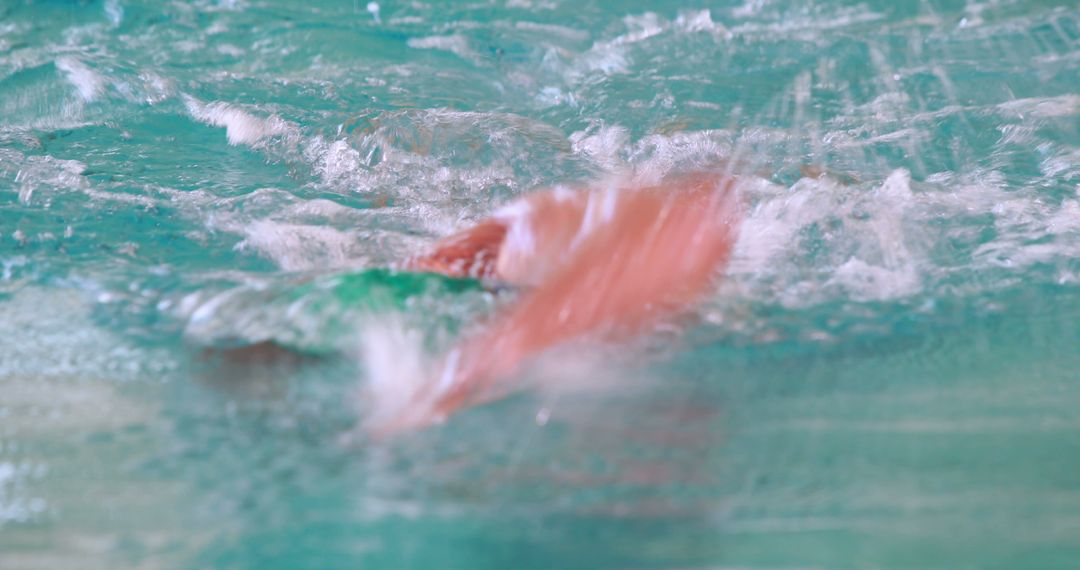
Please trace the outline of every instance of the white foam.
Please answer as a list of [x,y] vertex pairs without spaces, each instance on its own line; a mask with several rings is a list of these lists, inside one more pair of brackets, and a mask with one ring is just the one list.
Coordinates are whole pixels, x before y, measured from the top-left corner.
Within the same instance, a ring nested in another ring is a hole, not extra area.
[[752,208],[742,226],[731,264],[731,272],[748,274],[765,271],[771,264],[770,260],[787,252],[798,229],[822,217],[824,206],[811,206],[811,201],[816,201],[817,196],[809,192],[795,192],[780,194],[783,190],[775,186],[776,195],[763,199]]
[[821,32],[877,21],[886,18],[883,14],[869,10],[864,4],[840,9],[829,17],[813,16],[788,17],[760,22],[748,22],[735,27],[730,30],[731,35],[741,36],[784,35],[790,38],[804,38],[812,40],[819,40]]
[[534,99],[538,104],[548,107],[564,104],[574,107],[578,106],[579,102],[572,92],[565,92],[560,88],[553,86],[544,86],[537,94]]
[[106,86],[105,80],[101,75],[73,57],[61,57],[56,60],[55,64],[57,69],[64,73],[69,82],[75,87],[82,99],[86,102],[92,102],[104,93]]
[[226,128],[226,133],[229,144],[254,146],[270,137],[286,135],[292,132],[290,125],[280,118],[273,115],[266,118],[257,117],[235,106],[221,102],[205,104],[192,97],[184,95],[184,100],[190,115],[198,121],[214,126]]
[[999,104],[997,108],[1004,114],[1013,116],[1018,115],[1022,116],[1026,115],[1041,118],[1053,118],[1073,116],[1080,113],[1080,95],[1070,94],[1054,97],[1018,99]]
[[600,43],[595,45],[576,61],[576,66],[567,72],[567,79],[573,83],[577,82],[589,72],[598,72],[608,75],[627,73],[630,65],[629,59],[623,46],[619,44]]
[[832,277],[826,284],[839,286],[853,299],[860,301],[880,301],[910,296],[920,291],[921,287],[919,276],[912,265],[902,265],[894,269],[882,266],[870,264],[860,259],[853,257],[835,269]]
[[442,393],[438,390],[436,368],[430,356],[424,349],[423,336],[420,331],[407,327],[400,315],[388,314],[372,317],[361,335],[360,356],[366,370],[367,382],[362,398],[366,414],[364,427],[376,432],[424,425],[440,420],[433,412],[437,397]]
[[21,255],[5,259],[0,259],[0,282],[9,282],[13,279],[14,269],[26,266],[30,263],[27,257]]
[[1072,148],[1063,150],[1045,159],[1040,166],[1045,176],[1049,178],[1058,178],[1064,180],[1080,180],[1080,148]]
[[366,216],[362,218],[357,215],[364,212],[325,199],[313,199],[294,203],[283,210],[281,216],[290,219],[312,218],[316,221],[324,221],[341,220],[347,222],[362,219],[366,220]]
[[515,28],[521,30],[541,32],[549,35],[554,34],[573,41],[583,41],[587,39],[589,35],[586,31],[576,29],[558,25],[537,23],[528,21],[516,21]]
[[681,12],[675,20],[675,26],[679,29],[692,33],[705,32],[710,34],[717,38],[730,36],[730,32],[721,24],[712,21],[711,10],[705,9],[698,11],[693,11]]
[[662,33],[668,28],[668,24],[661,19],[658,15],[652,12],[646,12],[639,15],[628,15],[623,18],[624,24],[629,28],[627,32],[615,38],[611,43],[620,44],[636,43],[658,35]]
[[124,16],[124,11],[123,7],[118,0],[106,0],[104,4],[104,10],[107,18],[114,27],[118,26],[122,23]]
[[389,20],[388,23],[395,26],[410,25],[422,24],[426,21],[422,17],[411,15],[409,16],[405,16],[395,17]]
[[619,153],[626,147],[629,137],[627,129],[617,125],[611,125],[588,131],[580,131],[573,133],[570,137],[573,151],[585,157],[598,166],[605,170],[612,171],[625,164]]
[[995,240],[981,244],[972,255],[979,263],[994,267],[1004,267],[1017,272],[1035,264],[1053,263],[1080,257],[1080,202],[1076,199],[1065,199],[1057,206],[1037,198],[992,187],[982,189],[982,193],[991,195],[987,202],[979,205],[994,216]]
[[233,44],[224,43],[218,45],[216,48],[219,53],[233,57],[242,57],[246,52],[245,50]]
[[[609,40],[594,42],[590,48],[576,57],[568,50],[560,46],[551,46],[544,60],[545,67],[551,68],[554,72],[562,74],[568,83],[575,84],[596,73],[611,75],[627,73],[631,63],[630,53],[633,45],[657,36],[673,29],[673,25],[652,12],[648,12],[638,15],[629,15],[623,18],[627,31]],[[703,12],[687,13],[676,23],[677,29],[688,32],[709,30],[720,34],[723,26],[711,25],[711,17],[707,10]],[[564,58],[572,59],[568,64],[563,62]]]
[[647,135],[639,140],[628,151],[628,161],[635,166],[635,174],[642,183],[651,184],[659,182],[664,176],[673,171],[691,171],[705,169],[713,169],[725,164],[732,153],[732,135],[729,131],[714,130]]
[[173,81],[152,72],[144,72],[139,75],[143,83],[144,92],[143,97],[144,102],[151,105],[160,103],[171,97],[175,94],[175,87]]
[[70,190],[87,192],[91,189],[88,182],[82,175],[87,166],[79,161],[58,159],[51,156],[27,156],[20,152],[8,149],[0,149],[0,176],[13,171],[14,176],[12,188],[17,192],[20,203],[24,205],[40,202],[48,204],[50,194],[38,194],[42,190]]
[[[365,368],[367,383],[358,398],[364,428],[375,433],[384,433],[421,427],[444,421],[445,417],[435,409],[439,400],[454,387],[454,373],[458,365],[459,352],[451,350],[443,360],[437,360],[425,349],[424,338],[420,330],[409,328],[399,314],[384,314],[371,317],[362,333],[359,357]],[[514,386],[499,386],[501,390],[537,390],[546,401],[548,417],[551,408],[558,399],[563,416],[574,401],[611,394],[625,396],[628,392],[651,387],[652,380],[629,368],[618,365],[626,353],[622,348],[587,345],[567,345],[547,352],[530,361],[522,372],[515,377]]]
[[[828,180],[804,179],[789,189],[762,182],[742,182],[739,187],[756,202],[744,221],[728,273],[741,281],[747,282],[752,295],[775,299],[785,306],[795,307],[812,305],[840,295],[859,300],[881,300],[901,298],[919,293],[924,285],[921,270],[924,260],[922,240],[905,223],[915,199],[911,191],[909,173],[897,169],[877,189],[869,193]],[[812,227],[824,228],[835,227],[826,238],[829,257],[808,262],[802,246],[803,232]]]
[[205,33],[208,35],[217,35],[229,31],[229,28],[225,21],[219,19],[214,21],[210,26],[206,28]]
[[216,10],[232,12],[241,12],[245,10],[249,7],[249,3],[245,0],[218,0],[217,6],[207,6],[208,11],[212,11]]
[[357,249],[358,238],[356,232],[348,232],[325,226],[284,223],[267,220],[258,220],[246,224],[243,229],[244,239],[235,246],[236,251],[252,250],[270,259],[285,271],[356,267],[364,264],[365,258]]
[[557,8],[558,4],[550,0],[546,1],[518,0],[506,0],[506,8],[515,8],[537,10],[553,10]]
[[747,18],[757,15],[766,5],[770,3],[770,0],[746,0],[743,5],[737,7],[732,10],[732,15],[737,18]]
[[319,149],[312,148],[314,153],[321,154],[321,158],[317,159],[319,173],[324,183],[331,186],[344,187],[349,186],[354,187],[363,186],[370,183],[365,166],[365,162],[359,152],[345,140],[338,140],[328,145],[319,145]]
[[470,46],[467,38],[460,34],[453,34],[444,36],[433,36],[418,38],[410,38],[407,42],[408,46],[415,49],[431,49],[451,52],[465,60],[476,62],[480,60],[479,54],[474,50]]
[[247,194],[225,200],[189,192],[161,191],[175,202],[180,202],[192,215],[205,216],[202,220],[207,229],[240,235],[243,239],[233,247],[238,251],[251,252],[270,260],[284,270],[297,271],[316,269],[350,269],[374,263],[385,263],[401,254],[392,240],[395,234],[370,230],[372,211],[353,209],[325,199],[301,200],[288,192],[279,189],[263,188]]

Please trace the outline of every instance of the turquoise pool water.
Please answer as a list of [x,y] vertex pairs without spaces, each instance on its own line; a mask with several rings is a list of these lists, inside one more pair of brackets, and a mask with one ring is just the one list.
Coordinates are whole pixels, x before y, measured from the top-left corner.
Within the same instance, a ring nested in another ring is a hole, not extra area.
[[[463,568],[893,569],[1076,568],[1080,542],[1080,13],[1067,1],[623,1],[504,0],[468,2],[225,0],[0,0],[0,568]],[[592,389],[528,393],[463,413],[442,426],[378,442],[357,431],[372,358],[393,369],[418,356],[385,339],[404,337],[438,345],[461,323],[491,310],[484,295],[428,299],[390,318],[327,330],[325,313],[293,314],[264,295],[324,273],[382,265],[410,254],[521,193],[559,183],[584,183],[626,173],[660,174],[721,166],[744,175],[748,215],[725,284],[681,327],[605,353],[597,362],[540,371]],[[338,356],[225,359],[207,348],[282,337],[331,347]]]

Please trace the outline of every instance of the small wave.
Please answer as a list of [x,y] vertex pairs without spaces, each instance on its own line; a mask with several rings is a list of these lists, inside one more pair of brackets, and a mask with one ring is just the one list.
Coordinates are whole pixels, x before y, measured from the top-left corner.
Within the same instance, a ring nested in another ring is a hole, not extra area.
[[476,63],[481,60],[480,55],[469,45],[469,41],[465,36],[458,34],[444,36],[433,36],[418,38],[410,38],[407,42],[408,46],[415,49],[431,49],[445,51],[452,53],[465,60]]
[[203,103],[190,96],[184,96],[184,102],[191,116],[198,121],[214,126],[226,128],[226,135],[230,145],[239,145],[256,146],[270,138],[295,133],[295,128],[276,115],[260,118],[237,107],[223,102]]
[[74,86],[83,100],[87,102],[93,102],[104,94],[107,85],[104,77],[73,57],[62,57],[57,59],[55,64],[58,70],[64,73],[69,82]]
[[677,28],[691,33],[702,32],[708,33],[718,38],[725,38],[730,36],[730,32],[722,24],[713,21],[710,9],[705,10],[680,12],[674,23]]
[[259,220],[245,224],[243,230],[245,238],[234,247],[238,251],[252,250],[273,260],[276,265],[287,271],[296,271],[323,268],[343,268],[364,266],[366,261],[357,245],[358,240],[355,232],[343,231],[328,227],[283,223],[266,220]]
[[[920,268],[926,255],[917,248],[922,241],[906,223],[909,210],[914,203],[907,171],[897,170],[873,192],[868,194],[829,180],[803,179],[788,190],[752,181],[743,187],[756,203],[744,223],[729,272],[735,279],[753,282],[750,289],[775,298],[788,307],[807,306],[823,302],[837,295],[863,300],[886,300],[910,296],[920,291],[923,285]],[[829,252],[827,259],[816,259],[807,253]]]
[[1020,99],[1002,103],[996,106],[1003,114],[1016,115],[1027,115],[1042,118],[1053,118],[1073,116],[1080,113],[1080,95],[1071,94],[1054,97]]
[[91,189],[89,183],[82,175],[86,168],[85,164],[75,160],[64,160],[49,156],[29,156],[17,151],[8,149],[0,149],[0,179],[10,176],[13,184],[12,189],[17,191],[19,202],[25,206],[39,200],[44,203],[48,203],[49,195],[34,196],[41,190],[51,190],[55,188],[87,192]]

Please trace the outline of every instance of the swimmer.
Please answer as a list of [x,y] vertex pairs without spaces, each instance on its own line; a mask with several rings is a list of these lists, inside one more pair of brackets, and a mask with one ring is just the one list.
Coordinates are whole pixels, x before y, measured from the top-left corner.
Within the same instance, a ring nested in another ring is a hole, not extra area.
[[655,186],[639,188],[617,186],[585,191],[559,189],[531,194],[499,210],[489,219],[437,243],[430,252],[404,262],[403,269],[493,280],[524,287],[521,297],[451,349],[442,362],[440,373],[392,426],[378,426],[379,431],[437,422],[460,409],[492,400],[514,390],[507,380],[531,359],[549,349],[585,337],[619,338],[638,333],[662,319],[686,310],[706,295],[731,255],[741,217],[732,177],[716,174],[695,174],[671,179]]

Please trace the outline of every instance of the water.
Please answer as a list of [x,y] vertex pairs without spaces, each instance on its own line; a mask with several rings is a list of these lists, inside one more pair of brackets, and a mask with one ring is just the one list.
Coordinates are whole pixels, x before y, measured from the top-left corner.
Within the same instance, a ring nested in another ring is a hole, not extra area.
[[[1080,15],[1061,1],[700,2],[523,0],[459,2],[4,0],[0,10],[0,568],[333,568],[1072,568],[1080,551],[1080,383],[1080,261]],[[696,314],[631,346],[592,349],[568,364],[542,366],[531,374],[566,380],[563,388],[524,394],[459,415],[443,426],[379,442],[359,432],[369,367],[414,367],[418,342],[443,343],[457,325],[490,311],[490,298],[437,299],[330,339],[337,357],[225,361],[206,347],[301,326],[274,306],[239,302],[210,322],[196,317],[226,291],[281,290],[316,273],[385,265],[536,187],[721,167],[743,174],[749,214],[724,285]]]

